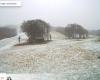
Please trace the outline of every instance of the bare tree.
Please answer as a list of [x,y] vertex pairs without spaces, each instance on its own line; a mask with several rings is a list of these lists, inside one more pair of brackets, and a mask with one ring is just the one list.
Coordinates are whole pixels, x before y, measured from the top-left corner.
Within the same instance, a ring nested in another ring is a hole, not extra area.
[[32,20],[24,21],[22,25],[21,26],[23,32],[26,32],[26,35],[30,38],[28,40],[29,42],[33,42],[37,40],[42,40],[42,41],[50,39],[47,37],[49,37],[50,27],[50,25],[44,21],[37,19],[36,20]]
[[88,31],[81,26],[82,25],[76,24],[68,24],[66,28],[65,29],[66,34],[68,37],[69,38],[74,38],[72,39],[79,38],[87,38],[88,36]]

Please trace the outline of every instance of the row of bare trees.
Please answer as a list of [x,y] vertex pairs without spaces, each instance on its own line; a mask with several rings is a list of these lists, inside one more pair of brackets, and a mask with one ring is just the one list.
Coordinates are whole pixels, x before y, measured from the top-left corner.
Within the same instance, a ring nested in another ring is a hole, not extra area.
[[[33,42],[37,40],[43,40],[41,41],[50,40],[51,36],[50,34],[50,30],[51,26],[49,24],[42,20],[36,19],[37,20],[32,20],[24,21],[21,26],[22,31],[25,32],[29,39],[28,40],[29,42]],[[64,27],[59,27],[55,29],[55,30],[60,32],[66,35],[67,36],[69,37],[67,38],[73,39],[77,39],[77,38],[81,39],[85,38],[84,39],[88,37],[88,30],[87,30],[80,25],[78,24],[68,24],[67,27],[63,28]]]
[[66,28],[65,29],[65,34],[69,37],[67,38],[77,39],[75,38],[83,39],[88,37],[88,30],[87,30],[80,25],[78,24],[68,24]]

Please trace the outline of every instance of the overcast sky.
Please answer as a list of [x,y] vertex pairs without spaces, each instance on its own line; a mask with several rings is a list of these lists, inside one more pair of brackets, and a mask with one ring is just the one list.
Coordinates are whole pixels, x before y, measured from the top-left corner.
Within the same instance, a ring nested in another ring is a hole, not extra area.
[[37,19],[41,19],[47,22],[53,26],[64,26],[64,27],[68,24],[73,23],[77,23],[81,25],[87,29],[100,29],[100,8],[99,10],[100,6],[100,0],[22,0],[23,4],[22,2],[22,7],[0,7],[0,25],[12,25],[10,24],[16,25],[20,25],[24,20]]

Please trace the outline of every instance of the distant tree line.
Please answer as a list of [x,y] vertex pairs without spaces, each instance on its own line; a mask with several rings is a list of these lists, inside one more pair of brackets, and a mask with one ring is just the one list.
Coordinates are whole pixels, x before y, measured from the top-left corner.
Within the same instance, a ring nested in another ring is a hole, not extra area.
[[88,30],[87,30],[80,25],[78,24],[68,24],[65,29],[65,34],[69,37],[67,38],[74,39],[79,38],[80,39],[84,39],[88,37]]
[[100,36],[100,30],[89,30],[89,35]]
[[[50,26],[47,22],[44,21],[39,19],[34,19],[36,20],[28,20],[23,22],[21,26],[22,31],[25,32],[28,37],[28,42],[33,42],[38,40],[42,41],[49,40],[51,39],[50,30],[54,30],[61,33],[65,34],[68,38],[73,39],[78,39],[76,38],[80,39],[84,39],[88,37],[88,30],[87,30],[82,26],[78,24],[69,24],[65,27],[55,27],[55,28]],[[4,27],[0,27],[0,39],[2,39],[12,37],[16,35],[17,34],[17,30],[14,28]],[[100,33],[97,34],[100,35]]]
[[78,24],[69,24],[65,27],[52,27],[52,30],[55,31],[59,32],[67,36],[68,38],[73,39],[83,39],[88,38],[89,33],[88,30],[85,29],[85,28]]
[[56,27],[52,27],[51,30],[54,31],[61,32],[59,33],[65,34],[65,28],[60,26]]
[[100,30],[97,30],[97,35],[100,36]]
[[50,26],[47,22],[44,21],[39,19],[34,19],[36,20],[32,20],[24,21],[21,26],[22,31],[25,32],[28,37],[28,42],[33,42],[39,40],[41,41],[50,40],[51,36],[50,34],[50,30],[52,30],[65,34],[68,38],[73,39],[83,39],[88,38],[88,30],[85,29],[85,28],[78,24],[68,24],[65,28],[63,27],[55,27],[55,28]]
[[12,37],[16,35],[17,33],[16,29],[14,28],[10,28],[6,26],[7,27],[0,27],[0,39],[2,39]]

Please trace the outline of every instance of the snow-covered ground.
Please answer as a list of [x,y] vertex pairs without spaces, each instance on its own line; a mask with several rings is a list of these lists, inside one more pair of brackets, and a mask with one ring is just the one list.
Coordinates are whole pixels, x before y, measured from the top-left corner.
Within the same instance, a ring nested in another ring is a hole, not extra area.
[[3,50],[10,48],[12,46],[17,43],[16,41],[16,37],[11,37],[13,38],[8,38],[1,40],[0,41],[0,51]]
[[21,33],[17,35],[18,36],[13,37],[0,40],[0,51],[2,51],[10,48],[14,46],[14,45],[19,43],[18,40],[19,35],[21,38],[21,42],[25,42],[26,39],[28,39],[26,35],[24,34],[26,33]]
[[[94,38],[92,39],[76,40],[72,40],[66,39],[66,37],[64,35],[57,32],[53,32],[51,33],[52,37],[52,41],[49,42],[44,44],[25,45],[21,46],[13,46],[8,49],[6,49],[2,51],[0,51],[0,72],[13,73],[34,73],[30,75],[26,74],[21,74],[17,75],[20,76],[20,80],[24,79],[31,80],[35,79],[36,80],[99,80],[100,78],[100,60],[96,57],[98,56],[94,54],[93,49],[95,49],[91,46],[92,47],[88,47],[91,45],[86,45],[90,43],[94,42]],[[13,77],[16,75],[11,74],[11,75],[14,80],[18,80],[18,76],[17,78]],[[92,50],[85,48],[87,47],[92,48]],[[27,76],[27,78],[22,77],[24,76]],[[83,46],[87,46],[85,47]]]
[[94,54],[100,55],[100,42],[96,40],[99,38],[97,37],[93,37],[88,39],[87,39],[79,42],[78,45],[79,46],[84,49],[92,51]]

